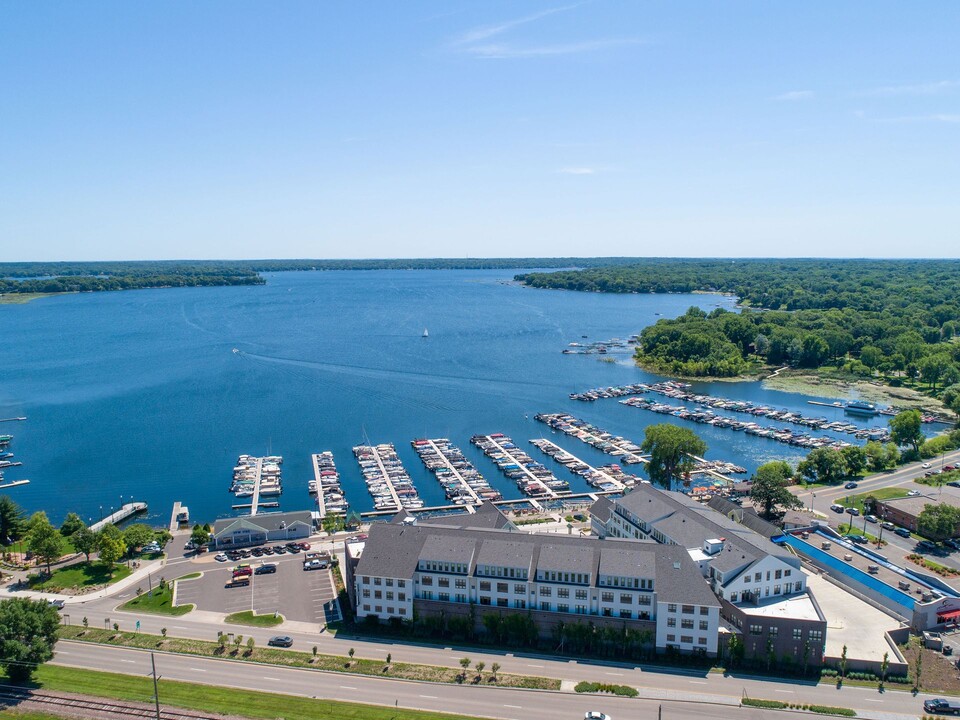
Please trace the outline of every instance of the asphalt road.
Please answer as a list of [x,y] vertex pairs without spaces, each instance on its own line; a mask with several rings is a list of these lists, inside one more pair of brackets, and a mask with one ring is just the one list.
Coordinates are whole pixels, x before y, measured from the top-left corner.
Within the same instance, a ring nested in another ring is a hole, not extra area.
[[[808,491],[798,491],[797,495],[806,507],[811,507],[827,515],[833,526],[853,520],[857,532],[862,531],[865,524],[867,532],[877,536],[880,530],[878,525],[865,522],[864,516],[852,517],[846,514],[842,516],[831,511],[829,506],[835,503],[844,504],[844,499],[849,496],[865,494],[884,488],[897,487],[907,490],[917,490],[935,502],[939,491],[937,487],[918,484],[913,479],[923,476],[926,470],[921,467],[922,462],[929,462],[935,470],[943,464],[960,464],[960,451],[954,451],[932,460],[914,463],[900,467],[893,471],[871,475],[858,482],[858,488],[847,490],[842,485],[835,487],[823,487]],[[899,537],[891,531],[883,530],[883,540],[888,543],[882,551],[900,563],[905,555],[915,552],[916,540]],[[938,562],[960,570],[960,552],[955,551],[948,554],[935,556]]]
[[[697,718],[758,720],[783,716],[776,712],[740,707],[741,687],[739,682],[731,681],[732,694],[715,696],[699,691],[666,689],[658,687],[645,688],[637,699],[608,696],[587,696],[569,693],[421,683],[260,665],[231,661],[195,658],[157,653],[157,672],[166,679],[311,697],[435,711],[453,711],[469,715],[517,720],[556,720],[560,718],[580,719],[588,710],[601,710],[618,719],[656,718],[661,706],[663,719]],[[149,674],[150,652],[78,643],[60,643],[54,663],[135,675]],[[836,703],[858,708],[858,716],[886,720],[918,716],[922,700],[906,694],[892,693],[877,697],[875,704],[863,707],[855,703],[865,694],[847,687],[834,696],[832,691],[814,690],[815,702]],[[772,686],[763,697],[788,700],[800,699],[778,693]],[[783,685],[783,693],[793,692]]]

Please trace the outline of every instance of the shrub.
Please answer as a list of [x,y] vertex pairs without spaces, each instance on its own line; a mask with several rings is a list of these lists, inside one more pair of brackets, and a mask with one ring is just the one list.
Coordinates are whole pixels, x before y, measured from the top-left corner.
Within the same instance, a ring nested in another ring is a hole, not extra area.
[[775,700],[767,700],[752,698],[742,698],[742,705],[753,707],[772,709],[784,709],[788,707],[788,703]]
[[597,683],[582,681],[575,686],[575,691],[579,693],[592,693],[605,692],[620,696],[631,697],[635,697],[639,694],[636,689],[630,686],[601,683]]

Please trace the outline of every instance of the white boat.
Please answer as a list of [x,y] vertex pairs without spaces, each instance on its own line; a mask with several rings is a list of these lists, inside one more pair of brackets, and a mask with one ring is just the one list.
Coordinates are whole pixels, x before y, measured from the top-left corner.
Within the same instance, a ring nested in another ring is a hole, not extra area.
[[428,330],[425,328],[422,335],[423,338],[428,338],[429,336]]

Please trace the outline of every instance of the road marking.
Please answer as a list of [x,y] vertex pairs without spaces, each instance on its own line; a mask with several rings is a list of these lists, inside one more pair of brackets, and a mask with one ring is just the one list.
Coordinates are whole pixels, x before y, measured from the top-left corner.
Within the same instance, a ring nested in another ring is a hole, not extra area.
[[617,676],[622,677],[623,675],[623,673],[619,673],[607,672],[605,674],[612,676]]
[[709,684],[705,681],[689,680],[691,681],[688,681],[692,684]]
[[867,698],[863,698],[864,700],[872,702],[884,702],[884,700],[879,699]]
[[517,709],[522,709],[522,707],[521,706],[511,705],[506,704],[502,707]]
[[431,699],[437,699],[437,696],[421,695],[419,695],[420,698]]
[[199,672],[207,672],[207,670],[206,669],[194,668],[188,668],[192,671]]
[[171,626],[173,627],[173,629],[187,630],[191,629],[186,627],[180,626]]
[[340,689],[354,690],[358,690],[357,689],[356,687],[346,686],[340,686]]
[[67,655],[71,654],[71,653],[64,651],[59,650],[55,652],[58,655]]
[[128,663],[132,664],[136,662],[133,660],[123,659],[119,659],[120,662]]
[[789,690],[785,690],[775,689],[774,692],[792,694],[796,693],[794,692],[796,691]]
[[264,681],[265,680],[277,682],[284,682],[283,680],[276,678],[271,677],[263,676]]
[[544,666],[542,665],[528,664],[527,667],[539,668],[543,668]]

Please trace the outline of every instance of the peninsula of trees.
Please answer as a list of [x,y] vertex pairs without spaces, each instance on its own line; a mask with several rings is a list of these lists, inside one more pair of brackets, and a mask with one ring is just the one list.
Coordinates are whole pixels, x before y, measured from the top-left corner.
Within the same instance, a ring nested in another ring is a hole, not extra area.
[[386,270],[557,268],[608,266],[636,262],[634,258],[567,258],[471,258],[395,259],[359,259],[325,260],[320,259],[268,260],[139,261],[93,262],[26,262],[0,263],[0,293],[59,293],[151,288],[232,285],[258,285],[267,282],[259,273],[287,271]]
[[[532,287],[623,293],[721,292],[737,295],[745,309],[739,314],[717,308],[709,313],[695,307],[679,318],[660,320],[642,331],[636,354],[639,363],[655,371],[684,376],[732,377],[776,366],[835,370],[858,377],[880,377],[890,384],[917,383],[933,394],[960,381],[960,260],[724,260],[650,259],[631,265],[518,275],[516,279]],[[960,410],[960,390],[942,399]]]

